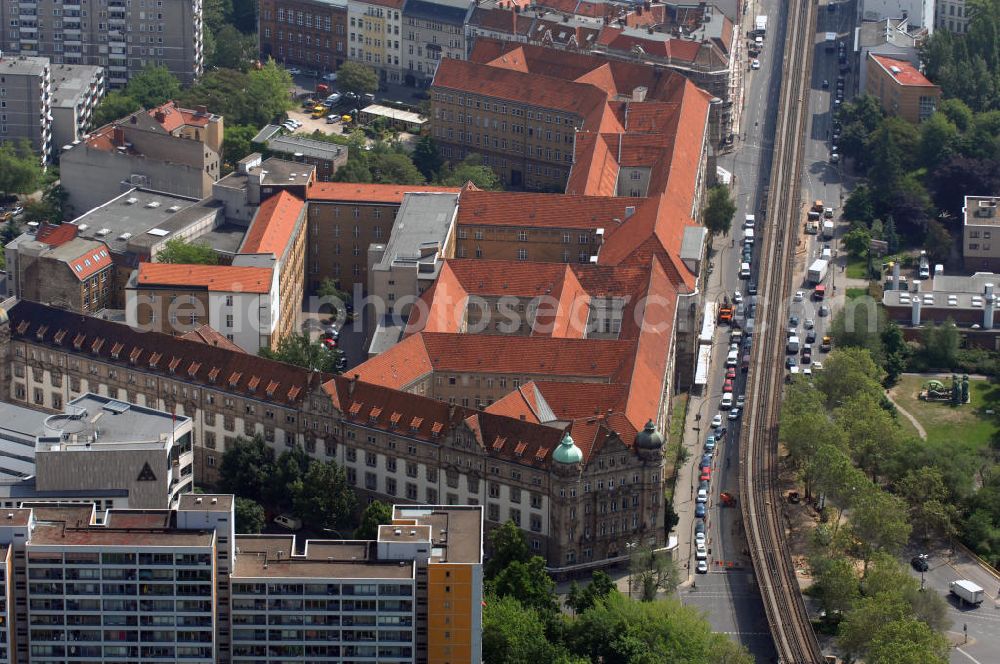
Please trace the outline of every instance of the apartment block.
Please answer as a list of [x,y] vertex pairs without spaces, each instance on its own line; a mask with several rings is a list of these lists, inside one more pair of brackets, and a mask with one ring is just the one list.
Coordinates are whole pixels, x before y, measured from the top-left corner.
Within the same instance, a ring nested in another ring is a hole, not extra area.
[[397,213],[407,192],[439,192],[457,194],[459,189],[451,187],[335,183],[318,183],[309,192],[309,239],[308,280],[310,290],[315,291],[323,280],[329,278],[339,283],[342,290],[353,294],[356,285],[364,289],[368,287],[369,271],[369,246],[383,245],[389,240]]
[[64,149],[82,138],[90,128],[94,108],[98,105],[105,93],[105,77],[104,68],[96,65],[80,65],[58,64],[51,66],[51,93],[50,106],[52,114],[52,126],[53,144],[58,148]]
[[94,314],[106,308],[111,301],[114,277],[113,258],[104,242],[79,237],[77,228],[70,224],[56,225],[44,224],[17,237],[5,247],[8,275],[8,287],[12,296],[63,307],[82,314]]
[[913,65],[905,60],[870,53],[865,63],[867,74],[865,92],[875,96],[886,113],[898,116],[914,124],[921,122],[931,116],[935,111],[941,95],[941,88],[933,84]]
[[959,34],[965,34],[968,30],[969,22],[972,8],[968,6],[966,0],[935,0],[934,4],[935,18],[935,27]]
[[[325,375],[216,346],[153,332],[138,333],[127,326],[22,301],[10,310],[9,324],[0,324],[0,355],[9,358],[6,399],[21,404],[38,389],[47,407],[57,395],[65,401],[87,390],[146,406],[187,415],[192,421],[197,482],[215,482],[222,453],[238,436],[259,433],[278,451],[299,444],[310,457],[338,462],[361,499],[375,498],[389,502],[483,504],[488,528],[512,518],[524,531],[530,548],[558,570],[570,572],[578,565],[613,565],[626,559],[625,542],[637,539],[654,543],[666,541],[662,516],[662,438],[651,421],[630,432],[645,412],[652,420],[659,388],[644,379],[631,390],[617,384],[589,386],[578,382],[547,389],[572,417],[552,421],[553,408],[539,402],[525,377],[508,378],[507,387],[518,392],[490,413],[355,378]],[[640,375],[673,376],[668,330],[653,330],[655,336],[626,339],[626,344],[664,353],[663,363],[640,370]],[[614,405],[612,415],[593,413],[590,404],[627,400],[628,393],[638,397],[624,420]],[[430,362],[417,356],[401,368],[416,384]],[[383,379],[369,370],[369,380],[406,380],[392,375],[396,368],[387,364]],[[43,372],[29,371],[28,359],[39,362]],[[447,373],[457,382],[467,380],[460,372]],[[598,390],[583,399],[575,399],[584,389]],[[609,512],[612,496],[618,512]],[[649,316],[666,315],[650,309]]]
[[[49,159],[51,152],[52,130],[51,107],[51,69],[48,59],[40,57],[19,56],[0,52],[0,143],[18,143],[25,140],[40,157],[43,163]],[[5,10],[10,11],[8,4],[0,8],[0,17]]]
[[380,80],[395,83],[402,82],[401,45],[402,10],[406,0],[348,0],[348,59],[374,67],[379,76]]
[[[7,403],[0,403],[0,415],[5,423],[0,429],[0,500],[5,508],[17,507],[26,502],[58,502],[92,504],[100,514],[111,508],[160,509],[176,507],[181,495],[193,490],[193,469],[192,426],[189,418],[147,408],[91,393],[85,393],[66,404],[63,411],[33,410]],[[58,400],[52,406],[63,406]]]
[[[1000,273],[1000,215],[997,210],[1000,205],[1000,196],[965,196],[963,210],[963,228],[962,247],[965,270],[980,272],[987,271]],[[992,235],[997,232],[996,243]]]
[[404,71],[404,82],[408,85],[426,87],[433,78],[439,62],[444,58],[464,59],[467,54],[466,25],[477,3],[471,0],[407,0],[403,9],[402,67]]
[[221,176],[221,162],[224,122],[222,117],[211,113],[206,108],[182,109],[171,101],[147,111],[140,110],[92,132],[79,143],[66,146],[60,154],[60,173],[62,185],[69,197],[68,202],[79,215],[105,203],[133,187],[140,187],[197,199],[211,195],[213,185]]
[[247,352],[255,354],[262,348],[269,348],[278,325],[280,306],[278,271],[268,267],[244,267],[228,265],[181,265],[154,263],[141,263],[126,288],[126,323],[133,327],[179,335],[187,334],[206,325],[226,336],[228,340]]
[[272,57],[286,65],[294,65],[316,71],[335,71],[347,58],[347,35],[348,0],[262,0],[259,10],[258,35],[261,58]]
[[65,4],[58,0],[28,0],[24,2],[0,5],[0,20],[6,31],[0,45],[4,53],[48,57],[55,64],[79,64],[106,67],[108,74],[108,84],[115,89],[124,86],[130,77],[150,66],[164,65],[185,84],[192,84],[203,71],[202,0],[161,0],[157,5],[146,8],[135,7],[125,0],[109,0],[101,11],[95,14],[79,3]]

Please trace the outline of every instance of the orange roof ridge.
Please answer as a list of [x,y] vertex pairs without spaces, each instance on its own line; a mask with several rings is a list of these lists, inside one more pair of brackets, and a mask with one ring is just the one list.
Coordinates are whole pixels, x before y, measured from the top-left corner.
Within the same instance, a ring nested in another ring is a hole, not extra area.
[[285,190],[282,191],[263,202],[253,220],[239,251],[244,254],[257,253],[272,254],[277,258],[282,257],[291,242],[299,219],[304,215],[305,205],[304,201]]
[[153,287],[167,286],[197,288],[215,292],[228,292],[265,293],[270,292],[273,279],[273,268],[248,267],[224,265],[200,265],[153,263],[139,263],[137,282],[138,286]]

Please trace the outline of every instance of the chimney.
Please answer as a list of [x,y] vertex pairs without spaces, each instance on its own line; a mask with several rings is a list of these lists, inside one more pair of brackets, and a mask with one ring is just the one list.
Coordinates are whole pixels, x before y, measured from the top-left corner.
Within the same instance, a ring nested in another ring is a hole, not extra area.
[[900,290],[900,261],[896,261],[893,267],[892,290]]
[[208,115],[208,113],[207,106],[203,105],[198,105],[197,107],[196,105],[196,110],[199,115]]
[[920,313],[921,305],[921,301],[918,296],[913,298],[912,303],[912,307],[911,324],[914,328],[920,326],[921,318]]
[[156,122],[160,124],[164,124],[166,116],[165,112],[161,110],[157,110],[154,115]]
[[349,385],[349,389],[348,393],[349,397],[353,396],[353,393],[355,389],[356,384],[359,378],[359,374],[355,373],[350,380]]
[[632,101],[637,102],[644,102],[648,93],[648,88],[645,86],[638,86],[633,90]]

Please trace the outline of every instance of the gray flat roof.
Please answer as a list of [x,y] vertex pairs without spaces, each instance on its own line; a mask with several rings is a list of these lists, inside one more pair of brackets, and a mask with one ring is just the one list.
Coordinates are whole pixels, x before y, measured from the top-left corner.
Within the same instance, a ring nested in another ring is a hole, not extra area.
[[97,443],[139,443],[152,442],[159,444],[161,434],[169,435],[188,418],[94,394],[89,392],[68,403],[65,414],[51,416],[46,423],[45,436],[79,434],[82,438],[97,433]]
[[[292,185],[297,184],[304,185],[311,179],[316,167],[308,164],[293,162],[275,157],[271,157],[262,161],[261,165],[251,168],[249,173],[256,174],[264,172],[263,185]],[[247,186],[247,175],[239,172],[234,172],[218,180],[215,185],[230,189],[245,190]]]
[[20,501],[30,501],[34,499],[54,500],[63,499],[71,499],[128,497],[129,493],[127,489],[58,490],[40,491],[36,489],[36,481],[34,477],[0,481],[0,498],[16,499]]
[[963,210],[965,224],[975,226],[996,226],[1000,225],[1000,214],[998,214],[998,208],[1000,208],[1000,196],[965,196]]
[[50,71],[51,81],[51,90],[50,104],[55,107],[66,107],[70,108],[78,104],[87,94],[92,83],[96,80],[103,79],[103,67],[94,65],[53,64]]
[[206,243],[212,247],[216,252],[223,254],[236,254],[246,235],[247,231],[247,227],[231,223],[225,223],[204,234],[199,236],[193,240],[196,243]]
[[0,439],[9,440],[24,444],[30,441],[30,445],[34,447],[34,438],[44,430],[44,420],[51,414],[4,402],[0,402]]
[[394,322],[391,316],[387,316],[378,322],[367,352],[370,356],[379,355],[391,348],[399,342],[405,328],[405,321],[399,321]]
[[686,227],[684,230],[680,252],[680,258],[683,260],[697,260],[701,258],[702,250],[707,232],[707,229],[701,226],[695,227]]
[[251,140],[251,143],[263,144],[280,132],[282,128],[280,125],[272,124],[267,124]]
[[[438,247],[443,248],[449,232],[457,215],[459,195],[455,193],[417,192],[405,194],[394,224],[381,261],[372,269],[379,270],[389,270],[392,264],[398,262],[421,262],[421,248],[436,243]],[[436,260],[437,251],[426,257],[422,260],[432,262]]]
[[6,74],[29,75],[41,76],[49,63],[49,59],[44,57],[19,55],[8,55],[0,61],[0,73]]
[[[137,246],[159,242],[208,214],[216,214],[217,209],[208,207],[194,213],[181,214],[199,202],[195,199],[166,193],[135,188],[72,220],[74,224],[87,227],[80,230],[79,236],[105,242],[114,253],[126,253],[130,245]],[[154,229],[162,231],[145,238],[141,237]],[[103,228],[109,231],[102,234]],[[127,233],[128,237],[122,238]]]
[[348,148],[337,144],[291,135],[280,135],[273,138],[266,143],[269,150],[292,155],[299,153],[305,156],[318,159],[334,160],[342,155],[346,155]]

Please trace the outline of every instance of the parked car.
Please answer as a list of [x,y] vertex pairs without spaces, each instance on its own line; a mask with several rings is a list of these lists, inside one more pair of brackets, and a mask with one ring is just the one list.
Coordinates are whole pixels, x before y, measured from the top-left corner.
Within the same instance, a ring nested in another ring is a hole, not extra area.
[[708,574],[708,568],[707,561],[703,560],[698,560],[696,567],[696,572],[699,574]]
[[274,523],[286,529],[294,531],[300,530],[302,527],[302,522],[300,518],[285,514],[280,514],[274,518]]
[[337,72],[331,72],[322,76],[322,80],[329,82],[333,82],[337,80]]
[[696,502],[703,504],[707,502],[708,498],[707,489],[699,489],[696,498]]
[[911,558],[911,565],[916,571],[920,572],[924,572],[928,571],[929,567],[929,563],[927,562],[928,556],[927,554],[920,554]]
[[704,518],[706,512],[706,508],[705,503],[701,502],[697,503],[696,502],[695,515],[698,518]]
[[728,417],[729,420],[736,420],[740,417],[741,413],[741,409],[737,407],[733,407],[729,412]]
[[715,449],[716,445],[716,437],[713,435],[709,435],[706,440],[705,447],[705,451],[711,452]]
[[761,68],[761,64],[759,60],[759,59],[754,58],[751,62],[751,69],[755,70],[759,70]]
[[722,426],[722,417],[720,414],[716,414],[711,421],[711,426],[717,429]]
[[297,67],[291,66],[292,67],[287,67],[285,68],[288,73],[293,76],[299,75],[302,73],[301,69]]

